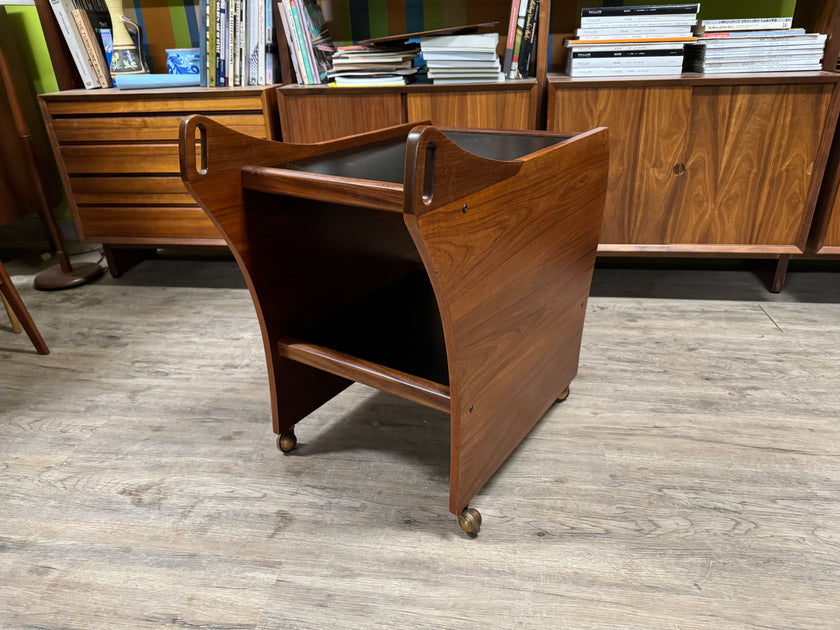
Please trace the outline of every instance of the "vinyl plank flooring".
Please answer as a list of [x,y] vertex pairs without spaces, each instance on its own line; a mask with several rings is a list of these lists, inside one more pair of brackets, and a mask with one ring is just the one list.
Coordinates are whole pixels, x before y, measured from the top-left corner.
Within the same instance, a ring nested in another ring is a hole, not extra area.
[[840,585],[840,301],[835,274],[789,275],[790,292],[773,295],[748,271],[597,269],[588,308],[579,371],[568,400],[554,405],[473,502],[485,519],[478,539],[465,538],[447,508],[449,441],[447,415],[356,384],[298,424],[299,449],[284,457],[274,446],[262,344],[253,306],[234,263],[163,258],[145,262],[118,280],[109,278],[72,291],[41,293],[30,288],[37,267],[23,259],[6,263],[52,354],[37,356],[26,338],[0,327],[0,629],[295,628],[460,628],[468,624],[496,628],[796,628],[837,628]]

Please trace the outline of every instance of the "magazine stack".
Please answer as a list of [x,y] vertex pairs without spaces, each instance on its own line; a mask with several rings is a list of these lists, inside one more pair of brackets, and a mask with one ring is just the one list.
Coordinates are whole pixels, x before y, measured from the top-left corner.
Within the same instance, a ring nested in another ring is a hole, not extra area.
[[581,9],[580,27],[576,32],[576,39],[568,39],[565,43],[569,50],[567,61],[567,73],[573,77],[625,76],[650,75],[674,75],[682,72],[685,43],[696,41],[693,32],[700,3],[677,4],[595,7],[585,7]]
[[415,63],[420,49],[415,45],[353,45],[338,47],[332,59],[332,69],[328,71],[329,85],[333,87],[396,86],[404,85],[414,80],[418,69]]
[[470,83],[492,83],[501,82],[505,79],[496,50],[499,42],[499,33],[472,34],[425,37],[420,38],[421,53],[426,65],[428,79],[435,84]]
[[702,20],[693,31],[698,38],[696,42],[686,48],[686,70],[705,73],[796,71],[821,70],[826,38],[826,34],[808,33],[802,28],[792,28],[792,17]]

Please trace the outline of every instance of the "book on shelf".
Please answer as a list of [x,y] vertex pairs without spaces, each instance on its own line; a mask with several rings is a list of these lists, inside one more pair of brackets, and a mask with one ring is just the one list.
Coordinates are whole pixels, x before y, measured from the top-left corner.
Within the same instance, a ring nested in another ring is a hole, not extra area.
[[[517,78],[519,61],[519,55],[521,48],[523,34],[524,32],[525,22],[529,0],[519,0],[518,14],[512,54],[511,66],[507,76],[511,79]],[[515,4],[517,0],[512,0]]]
[[575,34],[579,39],[600,38],[607,38],[607,36],[614,36],[614,38],[631,37],[692,37],[692,30],[691,26],[679,26],[675,27],[667,26],[649,26],[641,25],[628,27],[586,28],[577,28]]
[[708,32],[701,34],[696,33],[699,40],[705,40],[719,38],[740,38],[763,37],[782,37],[806,34],[806,29],[802,28],[794,28],[790,29],[751,30],[740,31],[718,32]]
[[670,76],[682,74],[682,64],[669,66],[612,67],[581,67],[575,66],[570,69],[569,75],[573,77],[600,77],[623,76],[634,76],[665,75]]
[[700,3],[684,3],[682,4],[642,5],[630,6],[583,7],[581,10],[581,17],[608,16],[630,16],[647,15],[680,14],[698,14],[700,7]]
[[695,13],[682,13],[680,14],[648,14],[613,16],[581,16],[580,21],[580,27],[584,28],[599,27],[630,26],[642,24],[647,24],[653,26],[694,26],[697,22]]
[[787,29],[792,27],[793,17],[759,17],[756,18],[703,19],[698,22],[696,30],[699,33],[752,30]]
[[515,41],[517,23],[519,8],[519,0],[512,0],[510,14],[503,64],[503,73],[507,76],[510,72]]
[[72,11],[76,8],[70,0],[48,0],[55,16],[60,30],[65,40],[83,84],[86,89],[92,89],[101,87],[92,62],[72,16]]
[[106,60],[105,52],[100,39],[93,25],[87,12],[81,9],[73,9],[72,15],[88,56],[92,64],[100,87],[104,88],[108,88],[112,86],[109,66]]
[[536,40],[537,27],[539,12],[540,0],[529,0],[524,29],[518,57],[518,63],[517,78],[527,78],[530,73],[530,68],[533,50]]

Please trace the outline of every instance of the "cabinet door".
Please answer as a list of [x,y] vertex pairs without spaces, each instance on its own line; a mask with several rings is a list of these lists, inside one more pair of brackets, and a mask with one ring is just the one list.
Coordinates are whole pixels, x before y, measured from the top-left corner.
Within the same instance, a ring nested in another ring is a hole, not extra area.
[[685,143],[690,121],[691,87],[667,87],[569,88],[555,89],[552,110],[549,114],[549,128],[556,131],[584,131],[599,126],[608,126],[610,142],[610,171],[603,226],[600,241],[602,248],[619,249],[624,245],[667,244],[668,227],[679,193]]
[[[400,93],[369,94],[348,93],[306,94],[304,89],[298,93],[280,90],[278,94],[278,105],[280,113],[282,138],[284,142],[303,143],[318,142],[366,132],[405,123]],[[338,92],[343,89],[352,90],[352,88],[333,88]]]
[[770,252],[776,246],[804,246],[803,224],[811,185],[811,178],[830,101],[832,85],[782,85],[748,85],[696,87],[693,94],[691,127],[686,154],[684,184],[679,212],[675,212],[668,236],[670,242],[743,246]]
[[535,86],[531,89],[523,90],[485,91],[420,92],[409,92],[407,96],[407,108],[408,122],[429,120],[434,124],[442,126],[521,130],[533,129],[535,121]]

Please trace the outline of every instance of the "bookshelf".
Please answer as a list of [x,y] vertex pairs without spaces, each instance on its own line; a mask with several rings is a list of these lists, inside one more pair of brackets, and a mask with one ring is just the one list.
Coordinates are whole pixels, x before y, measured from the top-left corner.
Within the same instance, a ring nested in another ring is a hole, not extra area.
[[[812,222],[840,108],[840,75],[834,71],[840,40],[840,1],[798,0],[794,13],[794,25],[829,34],[823,71],[707,75],[688,73],[672,77],[611,77],[607,79],[572,78],[554,71],[547,75],[547,129],[581,129],[607,125],[610,131],[611,151],[610,181],[599,248],[601,255],[730,256],[768,258],[775,261],[775,274],[770,289],[781,290],[789,257],[805,253],[812,225],[827,225],[826,233],[836,238],[832,221]],[[554,2],[555,9],[572,4]]]
[[[769,258],[776,266],[772,289],[781,289],[788,258],[816,248],[823,253],[840,248],[840,213],[831,206],[840,196],[826,189],[840,189],[840,141],[831,149],[840,105],[836,59],[840,50],[840,0],[777,0],[772,7],[786,11],[793,6],[794,25],[829,34],[823,72],[711,75],[688,73],[670,78],[573,79],[558,71],[565,66],[563,39],[573,33],[582,7],[602,4],[591,0],[556,0],[540,2],[535,78],[494,85],[433,86],[416,84],[397,88],[333,88],[286,83],[265,88],[273,94],[262,102],[276,104],[273,112],[263,111],[274,137],[293,142],[322,141],[392,125],[421,120],[452,126],[515,129],[583,130],[607,125],[611,138],[611,180],[599,253],[604,256],[717,256]],[[353,13],[350,0],[320,0],[335,41],[467,23],[498,21],[497,32],[506,33],[511,1],[432,3],[400,4],[369,4],[366,22]],[[74,92],[77,102],[101,100],[106,95],[96,89],[86,94]],[[73,71],[62,79],[58,68],[60,89],[73,87]],[[35,0],[37,6],[50,10],[46,0]],[[824,172],[827,180],[820,195]]]

